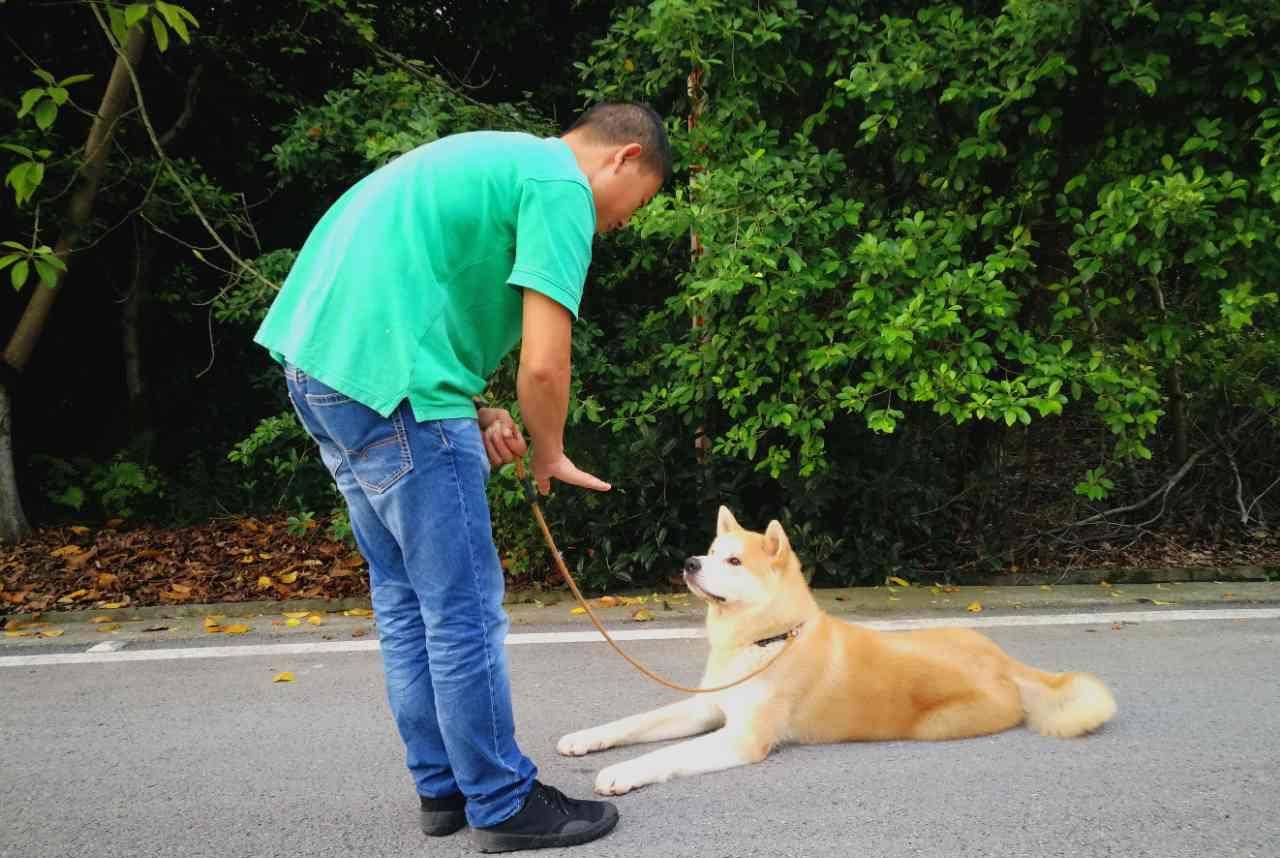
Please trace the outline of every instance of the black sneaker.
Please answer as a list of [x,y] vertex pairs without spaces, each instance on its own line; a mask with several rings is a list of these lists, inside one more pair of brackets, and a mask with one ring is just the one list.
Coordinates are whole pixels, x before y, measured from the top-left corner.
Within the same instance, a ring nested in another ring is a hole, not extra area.
[[535,780],[522,808],[510,818],[492,827],[473,829],[473,840],[479,851],[487,853],[577,845],[600,838],[612,830],[618,821],[618,810],[609,802],[570,799],[558,790]]
[[463,795],[459,794],[448,798],[434,799],[420,796],[421,805],[420,816],[421,828],[426,835],[437,837],[451,835],[466,825],[465,808],[466,800]]

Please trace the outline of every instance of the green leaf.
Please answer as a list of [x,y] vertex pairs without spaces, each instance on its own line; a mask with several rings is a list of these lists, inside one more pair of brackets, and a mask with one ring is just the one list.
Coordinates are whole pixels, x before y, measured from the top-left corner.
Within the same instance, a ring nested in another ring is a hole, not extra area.
[[172,5],[161,0],[157,0],[155,4],[156,8],[164,17],[170,28],[172,28],[184,42],[189,43],[191,39],[179,7]]
[[30,112],[34,105],[46,95],[45,89],[34,88],[28,90],[23,94],[20,107],[16,115],[20,118]]
[[160,18],[153,15],[150,19],[158,47],[162,53],[168,50],[169,39],[168,32]]
[[24,254],[18,253],[11,253],[3,257],[0,257],[0,271],[1,271],[17,260],[24,258]]
[[108,5],[108,12],[111,29],[114,36],[119,43],[123,45],[127,38],[128,28],[125,23],[125,16],[124,11],[113,5]]
[[133,3],[126,7],[125,12],[125,22],[126,28],[131,28],[148,15],[148,6],[144,3]]
[[50,73],[42,69],[37,68],[33,70],[33,73],[47,84],[51,85],[55,85],[55,80]]
[[77,83],[84,82],[92,79],[94,75],[88,74],[76,74],[64,79],[58,83],[63,87],[67,87]]
[[24,259],[13,266],[11,270],[11,283],[15,289],[21,289],[25,283],[28,276],[29,264],[28,260]]
[[53,288],[57,285],[58,275],[58,270],[41,259],[36,259],[33,262],[42,284],[49,288]]
[[35,120],[38,127],[42,130],[47,130],[53,124],[56,119],[58,108],[52,99],[41,101],[37,106],[34,112]]
[[26,147],[14,144],[6,143],[0,143],[0,147],[12,151],[29,159],[33,159],[34,155],[32,151]]

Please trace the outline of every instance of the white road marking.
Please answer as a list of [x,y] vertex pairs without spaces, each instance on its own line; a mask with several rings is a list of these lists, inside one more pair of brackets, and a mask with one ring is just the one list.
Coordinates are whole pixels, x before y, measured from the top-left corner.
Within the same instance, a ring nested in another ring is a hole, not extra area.
[[[866,621],[859,621],[860,625],[884,631],[948,627],[984,628],[1071,625],[1107,625],[1123,622],[1129,623],[1230,620],[1260,620],[1280,618],[1280,608],[1252,608],[1088,613],[1048,615],[977,616]],[[0,668],[54,665],[239,657],[328,654],[377,651],[378,640],[257,644],[119,651],[102,651],[96,646],[85,652],[0,656]],[[593,631],[512,633],[507,637],[507,645],[583,643],[603,643],[601,636]],[[705,636],[701,627],[610,630],[610,634],[618,641],[696,639]]]
[[111,640],[98,643],[88,648],[87,652],[91,653],[104,652],[114,652],[123,649],[128,643],[128,641],[122,640]]

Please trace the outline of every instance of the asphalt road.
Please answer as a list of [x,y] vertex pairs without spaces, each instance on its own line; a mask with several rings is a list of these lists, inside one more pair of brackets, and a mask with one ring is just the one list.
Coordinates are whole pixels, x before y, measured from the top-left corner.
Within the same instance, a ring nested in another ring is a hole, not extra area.
[[[653,786],[616,799],[623,819],[610,837],[563,853],[582,856],[978,856],[1110,856],[1168,858],[1280,858],[1280,684],[1276,678],[1280,620],[1263,614],[1246,620],[1047,625],[986,630],[1016,657],[1045,669],[1088,669],[1107,680],[1120,704],[1118,717],[1092,738],[1066,741],[1042,738],[1022,729],[992,737],[936,744],[902,742],[781,749],[760,765]],[[445,856],[473,854],[466,831],[443,840],[427,840],[417,828],[416,801],[386,707],[377,652],[322,650],[314,652],[106,663],[0,665],[0,857],[89,856],[219,858],[234,856]],[[628,747],[577,759],[557,757],[553,745],[562,734],[673,700],[676,696],[648,683],[600,643],[544,643],[510,647],[520,744],[540,766],[542,779],[578,796],[588,794],[597,769],[643,751]],[[705,644],[698,640],[630,641],[629,650],[672,678],[696,683]],[[296,673],[291,685],[270,682],[283,669]]]

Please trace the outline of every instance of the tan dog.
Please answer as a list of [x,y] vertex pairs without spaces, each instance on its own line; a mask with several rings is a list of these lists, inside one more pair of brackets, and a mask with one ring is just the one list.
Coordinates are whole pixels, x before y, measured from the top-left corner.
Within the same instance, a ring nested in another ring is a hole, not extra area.
[[622,745],[708,734],[603,769],[596,778],[595,791],[612,796],[678,776],[717,771],[763,760],[777,744],[906,739],[941,740],[997,733],[1024,722],[1046,736],[1075,737],[1096,729],[1117,711],[1112,695],[1099,679],[1084,673],[1046,673],[1019,663],[982,634],[964,628],[881,633],[830,617],[816,603],[781,525],[772,520],[764,534],[743,530],[726,508],[720,507],[716,537],[707,555],[688,559],[684,573],[688,589],[708,603],[706,629],[711,649],[701,684],[705,687],[732,682],[776,656],[791,631],[797,635],[786,653],[758,677],[727,691],[697,695],[666,707],[565,736],[558,744],[560,754],[575,756]]

